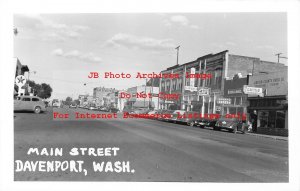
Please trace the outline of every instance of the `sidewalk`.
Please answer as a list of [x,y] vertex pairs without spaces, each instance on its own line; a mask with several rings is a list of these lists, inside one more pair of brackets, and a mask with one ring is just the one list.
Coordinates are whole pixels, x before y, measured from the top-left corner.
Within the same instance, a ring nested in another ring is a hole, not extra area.
[[271,138],[277,140],[281,140],[288,141],[288,137],[278,136],[270,135],[260,134],[249,132],[245,132],[245,134],[258,137],[267,138]]

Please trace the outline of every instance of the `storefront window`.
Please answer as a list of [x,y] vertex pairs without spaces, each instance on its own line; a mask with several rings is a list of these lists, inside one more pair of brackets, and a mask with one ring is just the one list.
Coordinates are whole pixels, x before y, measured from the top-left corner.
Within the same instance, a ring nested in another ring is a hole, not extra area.
[[229,107],[229,113],[232,114],[236,114],[236,108],[234,107]]
[[285,128],[285,115],[286,115],[284,111],[276,111],[276,128]]
[[241,97],[236,97],[235,105],[240,105],[241,103]]
[[181,90],[182,88],[182,79],[179,79],[178,82],[178,86],[179,88],[177,89]]

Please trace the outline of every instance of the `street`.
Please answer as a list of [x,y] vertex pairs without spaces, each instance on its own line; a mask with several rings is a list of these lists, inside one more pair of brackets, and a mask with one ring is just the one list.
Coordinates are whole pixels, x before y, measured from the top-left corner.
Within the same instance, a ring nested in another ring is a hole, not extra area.
[[[15,153],[14,160],[28,161],[51,160],[67,161],[74,160],[81,160],[85,162],[83,166],[87,171],[86,175],[82,172],[72,172],[68,171],[48,172],[37,171],[33,172],[16,172],[16,162],[15,166],[15,180],[20,181],[139,181],[162,181],[215,182],[288,182],[288,141],[252,136],[244,134],[236,134],[223,131],[215,131],[208,129],[147,119],[122,119],[120,113],[118,118],[104,119],[74,119],[75,112],[102,113],[98,111],[91,111],[79,108],[75,109],[65,108],[54,108],[53,111],[61,113],[69,113],[69,119],[53,119],[52,108],[47,108],[47,112],[41,114],[27,113],[14,113],[15,119],[14,131]],[[129,161],[131,172],[96,172],[93,168],[93,163],[102,161]],[[111,148],[118,147],[119,149],[116,156],[92,156],[88,155],[72,156],[68,152],[73,148]],[[63,156],[27,155],[28,148],[62,148],[64,152]]]

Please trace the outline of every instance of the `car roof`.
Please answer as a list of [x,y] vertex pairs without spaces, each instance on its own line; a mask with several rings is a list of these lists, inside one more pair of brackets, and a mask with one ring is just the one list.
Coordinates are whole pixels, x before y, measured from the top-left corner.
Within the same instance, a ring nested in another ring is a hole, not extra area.
[[37,98],[42,99],[40,97],[34,96],[18,96],[16,97],[25,98]]

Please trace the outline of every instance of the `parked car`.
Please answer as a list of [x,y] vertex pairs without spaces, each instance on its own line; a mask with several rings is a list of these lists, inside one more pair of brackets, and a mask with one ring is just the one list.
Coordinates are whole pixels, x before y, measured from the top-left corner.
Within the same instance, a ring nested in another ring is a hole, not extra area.
[[58,107],[56,108],[61,107],[61,105],[59,101],[55,101],[53,102],[52,103],[52,107]]
[[46,111],[46,106],[42,99],[36,96],[17,96],[19,97],[15,97],[14,102],[14,111],[32,111],[37,114],[42,112],[45,111]]
[[120,110],[117,108],[110,108],[109,111],[113,113],[116,113]]
[[156,110],[152,110],[147,113],[150,115],[157,114],[159,112]]
[[178,123],[184,122],[184,120],[182,117],[181,119],[177,117],[180,115],[183,115],[187,112],[183,110],[176,110],[174,111],[173,111],[171,116],[170,121],[175,123],[179,122]]
[[220,118],[219,118],[215,124],[214,129],[214,130],[218,130],[225,129],[231,132],[233,132],[235,133],[239,131],[243,133],[245,132],[245,126],[242,120],[241,120],[237,118],[229,118],[224,116]]
[[[171,110],[167,110],[161,109],[162,110],[158,110],[157,113],[158,115],[159,113],[159,117],[156,119],[163,121],[170,121],[172,116],[172,113],[175,111]],[[163,117],[164,115],[165,117],[165,118]]]
[[136,108],[131,112],[134,114],[145,114],[149,112],[149,109],[145,108]]
[[88,108],[88,110],[97,110],[97,109],[96,105],[92,104],[90,104]]
[[214,127],[218,119],[212,119],[200,118],[202,119],[197,119],[193,122],[194,124],[192,125],[198,126],[202,128],[207,127]]
[[71,103],[69,106],[69,108],[75,108],[76,109],[78,107],[76,103]]
[[203,118],[199,118],[194,120],[194,125],[196,126],[200,126],[201,128],[208,127],[214,127],[217,121],[220,117],[220,114],[212,114],[208,116],[203,116]]

